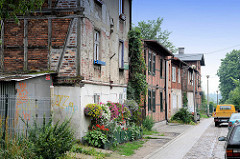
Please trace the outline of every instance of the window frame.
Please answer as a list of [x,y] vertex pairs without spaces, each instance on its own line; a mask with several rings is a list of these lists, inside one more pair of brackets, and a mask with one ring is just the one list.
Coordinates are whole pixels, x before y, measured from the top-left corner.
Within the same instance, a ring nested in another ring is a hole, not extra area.
[[119,69],[124,69],[124,41],[123,40],[119,40],[119,51],[118,49],[119,57]]
[[181,83],[181,70],[182,69],[178,68],[178,83]]
[[172,66],[172,82],[176,82],[176,67],[174,66]]
[[95,61],[100,60],[100,31],[96,30],[94,32],[94,56],[93,60]]

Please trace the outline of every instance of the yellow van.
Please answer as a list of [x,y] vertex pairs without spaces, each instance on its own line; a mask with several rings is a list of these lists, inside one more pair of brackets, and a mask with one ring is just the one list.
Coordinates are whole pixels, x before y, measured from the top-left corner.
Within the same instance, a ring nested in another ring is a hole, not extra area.
[[217,105],[215,113],[214,111],[212,115],[214,117],[215,127],[217,127],[222,123],[228,123],[230,117],[232,113],[236,113],[235,106],[231,104],[225,104],[221,105]]

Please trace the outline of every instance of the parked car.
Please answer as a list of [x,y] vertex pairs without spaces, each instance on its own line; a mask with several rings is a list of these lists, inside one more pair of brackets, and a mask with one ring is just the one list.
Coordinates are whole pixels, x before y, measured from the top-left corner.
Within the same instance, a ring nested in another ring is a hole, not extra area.
[[228,124],[228,129],[230,129],[233,125],[235,122],[240,122],[240,113],[233,113],[230,118]]
[[235,123],[232,127],[228,132],[227,136],[225,137],[223,136],[218,138],[219,141],[226,141],[224,148],[225,148],[225,159],[229,159],[240,158],[240,123]]

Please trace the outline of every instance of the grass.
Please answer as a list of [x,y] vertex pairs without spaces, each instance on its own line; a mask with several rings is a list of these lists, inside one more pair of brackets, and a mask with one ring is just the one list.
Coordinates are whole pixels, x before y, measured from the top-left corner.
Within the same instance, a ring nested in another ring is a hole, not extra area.
[[158,136],[165,136],[165,134],[163,133]]
[[84,148],[84,146],[80,144],[75,144],[71,150],[71,152],[84,154],[87,155],[94,156],[100,158],[110,157],[110,153],[107,153],[99,152],[94,148],[90,147],[92,148],[87,147],[89,148]]
[[130,156],[134,154],[134,151],[138,149],[143,146],[143,145],[145,142],[146,141],[139,140],[137,141],[129,142],[118,146],[114,149],[118,151],[120,155]]
[[205,114],[201,114],[203,113],[200,114],[201,118],[210,118]]
[[151,131],[144,129],[143,131],[143,135],[149,135],[158,134],[160,132],[155,131]]

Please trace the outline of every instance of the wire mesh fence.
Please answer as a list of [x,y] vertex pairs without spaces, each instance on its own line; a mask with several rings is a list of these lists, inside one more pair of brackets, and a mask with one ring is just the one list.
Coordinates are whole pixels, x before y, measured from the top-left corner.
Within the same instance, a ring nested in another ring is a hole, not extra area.
[[50,98],[36,97],[32,97],[24,98],[16,96],[13,96],[4,95],[0,96],[0,118],[1,130],[4,136],[7,133],[12,136],[13,135],[17,135],[17,134],[26,132],[27,134],[27,130],[34,122],[35,121],[40,124],[44,121],[43,120],[44,116],[47,122],[50,118],[51,110],[51,102]]

